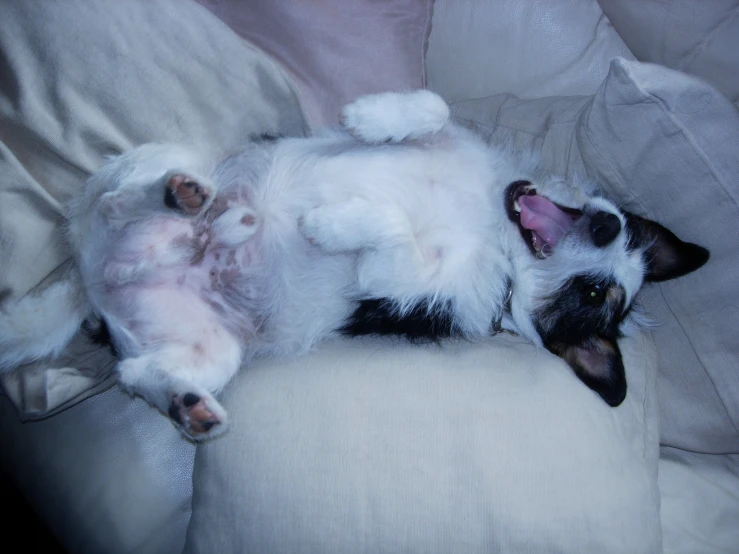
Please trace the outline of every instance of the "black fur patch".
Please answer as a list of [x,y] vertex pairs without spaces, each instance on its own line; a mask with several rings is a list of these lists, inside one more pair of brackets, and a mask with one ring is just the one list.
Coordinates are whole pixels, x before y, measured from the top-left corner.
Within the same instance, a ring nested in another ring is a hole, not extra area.
[[168,187],[164,187],[164,196],[163,201],[166,207],[171,208],[169,209],[179,210],[180,208],[177,198],[174,192]]
[[639,249],[643,250],[643,257],[647,267],[646,281],[657,282],[677,278],[696,270],[705,264],[710,258],[710,254],[707,249],[699,245],[682,241],[672,232],[658,223],[630,213],[625,213],[628,235],[627,248],[634,250]]
[[612,243],[621,231],[621,220],[614,214],[603,211],[599,211],[592,216],[589,227],[593,241],[596,247],[603,247]]
[[173,400],[170,405],[168,410],[168,414],[171,419],[175,422],[181,425],[184,424],[180,413],[179,407],[175,400]]
[[193,406],[199,402],[200,401],[200,397],[192,393],[186,393],[183,398],[183,402],[184,406],[188,408]]
[[118,351],[113,341],[108,327],[105,321],[101,319],[94,322],[88,319],[83,322],[82,327],[83,331],[88,335],[92,343],[109,348],[113,356],[118,357]]
[[609,279],[591,275],[577,275],[572,278],[551,297],[536,315],[537,331],[546,345],[547,341],[568,344],[579,344],[583,339],[596,335],[603,335],[614,340],[620,336],[619,326],[628,312],[625,308],[623,291]]
[[622,288],[610,279],[602,276],[588,275],[576,275],[557,291],[536,314],[535,325],[544,345],[548,350],[564,359],[587,386],[597,392],[609,406],[617,406],[625,399],[627,386],[621,354],[617,342],[621,335],[619,326],[629,312],[630,307],[625,306],[625,294]]
[[388,299],[369,299],[361,302],[355,311],[339,331],[343,334],[350,336],[373,335],[390,336],[400,336],[413,341],[439,341],[445,338],[459,338],[463,335],[454,327],[451,307],[448,303],[429,310],[429,301],[422,301],[404,315],[400,315]]

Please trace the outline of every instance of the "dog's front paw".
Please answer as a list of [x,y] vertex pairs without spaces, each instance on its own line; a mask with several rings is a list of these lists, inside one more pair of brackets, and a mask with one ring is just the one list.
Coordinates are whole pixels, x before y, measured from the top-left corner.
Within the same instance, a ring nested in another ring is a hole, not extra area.
[[175,395],[172,399],[168,412],[169,416],[185,435],[196,441],[200,441],[211,438],[225,431],[227,423],[226,412],[214,398],[209,395],[200,395],[190,392],[183,394]]
[[329,253],[336,253],[358,251],[363,249],[385,247],[412,239],[412,230],[407,216],[404,212],[379,205],[362,198],[356,197],[339,203],[325,204],[313,208],[298,219],[298,227],[302,235],[312,244]]
[[302,216],[298,218],[298,228],[302,235],[309,243],[322,249],[328,252],[334,253],[346,250],[345,242],[346,236],[342,241],[342,234],[352,232],[349,230],[343,229],[336,208],[332,206],[319,206],[310,210]]
[[369,143],[400,142],[406,139],[418,138],[440,131],[448,121],[450,113],[448,105],[439,95],[426,90],[405,93],[389,92],[363,96],[344,107],[340,116],[340,120],[345,129],[358,140]]
[[167,207],[181,212],[187,215],[194,216],[199,214],[207,209],[212,201],[214,196],[211,188],[196,180],[188,175],[176,173],[168,177],[166,183],[164,190],[164,203]]

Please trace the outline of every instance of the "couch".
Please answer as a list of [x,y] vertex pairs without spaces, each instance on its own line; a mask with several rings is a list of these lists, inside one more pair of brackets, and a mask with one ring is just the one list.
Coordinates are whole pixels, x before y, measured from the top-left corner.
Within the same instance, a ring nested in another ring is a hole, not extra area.
[[[242,371],[222,394],[232,422],[226,435],[197,447],[183,438],[160,413],[116,387],[113,354],[81,333],[59,358],[32,363],[0,376],[0,465],[69,553],[474,553],[478,552],[739,553],[739,319],[735,235],[739,218],[739,0],[640,0],[464,0],[315,0],[198,0],[45,0],[36,2],[3,2],[0,24],[0,307],[49,283],[69,268],[69,253],[61,236],[64,203],[108,155],[148,141],[182,141],[225,154],[258,133],[298,135],[336,124],[339,107],[361,93],[427,87],[446,97],[456,118],[486,138],[537,150],[551,171],[593,178],[628,209],[660,221],[685,239],[708,247],[713,257],[703,269],[680,280],[646,287],[640,298],[656,325],[622,341],[630,391],[624,404],[612,410],[578,380],[561,360],[513,335],[501,334],[481,342],[414,345],[386,338],[335,339],[301,358],[260,360]],[[25,540],[20,528],[4,539]]]

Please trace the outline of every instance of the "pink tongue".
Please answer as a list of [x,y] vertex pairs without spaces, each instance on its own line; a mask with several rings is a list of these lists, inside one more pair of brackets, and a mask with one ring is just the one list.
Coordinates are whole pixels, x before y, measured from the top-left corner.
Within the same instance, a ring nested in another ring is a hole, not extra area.
[[521,208],[520,221],[522,226],[534,232],[547,243],[552,246],[556,245],[558,241],[571,227],[573,223],[573,218],[544,197],[537,195],[530,196],[525,195],[517,199]]

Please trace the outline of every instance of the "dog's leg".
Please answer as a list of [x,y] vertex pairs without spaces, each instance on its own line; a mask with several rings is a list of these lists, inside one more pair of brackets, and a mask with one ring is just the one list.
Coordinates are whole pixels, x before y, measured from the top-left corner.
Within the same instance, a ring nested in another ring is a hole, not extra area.
[[214,198],[214,186],[205,182],[178,171],[173,171],[163,177],[155,187],[163,189],[164,203],[166,207],[190,216],[196,216],[207,210]]
[[441,266],[449,259],[440,248],[425,244],[416,236],[406,213],[388,206],[379,206],[364,199],[355,197],[346,202],[322,205],[310,210],[299,222],[300,231],[314,245],[329,253],[359,252],[358,279],[360,290],[370,296],[403,298],[443,294],[445,284],[440,282]]
[[[102,196],[100,208],[109,218],[119,222],[137,222],[137,227],[131,228],[120,240],[116,247],[119,255],[107,263],[103,273],[106,283],[113,285],[121,285],[131,283],[152,274],[159,269],[185,264],[196,258],[203,246],[194,234],[194,229],[190,220],[207,210],[213,200],[214,192],[213,187],[177,171],[166,173],[152,185],[145,187],[121,187],[116,191]],[[162,217],[174,214],[185,217]],[[216,222],[227,217],[227,211]]]
[[403,212],[388,206],[380,206],[358,196],[343,202],[320,205],[310,210],[298,220],[298,224],[302,234],[313,244],[330,253],[349,252],[369,248],[381,248],[407,241],[412,235],[411,223]]
[[184,217],[194,217],[203,214],[211,205],[215,196],[215,185],[206,178],[193,176],[186,171],[178,170],[170,170],[152,183],[124,182],[115,190],[102,195],[99,204],[100,211],[110,222],[121,226],[132,221],[144,219],[158,215],[180,215]]
[[359,286],[365,293],[375,295],[419,295],[426,292],[425,283],[430,283],[442,260],[441,255],[437,248],[426,248],[418,239],[406,214],[390,206],[380,206],[358,196],[345,202],[321,205],[312,209],[299,220],[299,228],[308,241],[328,253],[361,252],[358,269]]
[[224,332],[218,340],[211,340],[210,345],[203,340],[187,344],[171,342],[153,352],[121,361],[118,366],[119,382],[124,389],[143,398],[172,420],[175,425],[188,437],[197,441],[211,438],[225,431],[227,424],[227,413],[213,395],[226,385],[240,367],[241,353],[237,340]]
[[197,441],[213,437],[226,430],[227,416],[221,404],[206,389],[179,377],[171,370],[162,368],[158,356],[143,356],[124,360],[118,365],[119,381],[123,388],[134,395],[140,396],[150,404],[169,417],[175,425],[179,429],[188,437]]
[[358,140],[369,143],[398,142],[408,139],[415,139],[438,132],[445,126],[449,119],[450,114],[448,105],[439,95],[427,90],[420,90],[412,92],[388,92],[363,96],[343,108],[340,118],[342,125]]

